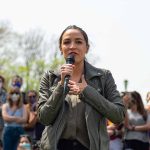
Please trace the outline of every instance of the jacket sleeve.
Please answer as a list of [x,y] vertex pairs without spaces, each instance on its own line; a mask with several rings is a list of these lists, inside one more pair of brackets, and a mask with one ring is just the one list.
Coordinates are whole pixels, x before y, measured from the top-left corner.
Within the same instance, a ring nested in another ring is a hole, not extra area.
[[41,79],[39,93],[39,98],[37,106],[38,110],[38,116],[41,123],[45,125],[52,125],[55,121],[57,117],[61,106],[62,106],[63,98],[62,94],[63,92],[63,87],[59,83],[55,85],[51,86],[54,79],[52,77],[53,74],[50,74],[50,72],[46,72]]
[[114,123],[119,123],[123,121],[124,119],[126,110],[122,100],[119,93],[116,88],[116,85],[113,78],[111,73],[109,72],[111,71],[107,71],[105,77],[105,82],[104,89],[105,97],[100,94],[96,89],[89,85],[84,89],[80,96],[82,100],[89,104],[90,105],[97,111]]

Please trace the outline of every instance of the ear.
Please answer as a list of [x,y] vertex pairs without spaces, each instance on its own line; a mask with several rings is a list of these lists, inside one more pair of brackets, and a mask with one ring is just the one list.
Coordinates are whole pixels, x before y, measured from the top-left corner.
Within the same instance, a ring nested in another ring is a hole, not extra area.
[[87,49],[86,53],[88,53],[89,49],[89,45],[87,45]]

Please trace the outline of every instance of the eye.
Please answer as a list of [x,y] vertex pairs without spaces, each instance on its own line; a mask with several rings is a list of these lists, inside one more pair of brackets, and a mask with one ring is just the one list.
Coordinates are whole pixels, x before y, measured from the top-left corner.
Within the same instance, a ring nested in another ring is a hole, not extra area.
[[63,41],[63,44],[68,45],[66,44],[70,44],[70,40],[66,40],[68,41]]
[[79,40],[75,42],[78,44],[82,44],[82,41]]

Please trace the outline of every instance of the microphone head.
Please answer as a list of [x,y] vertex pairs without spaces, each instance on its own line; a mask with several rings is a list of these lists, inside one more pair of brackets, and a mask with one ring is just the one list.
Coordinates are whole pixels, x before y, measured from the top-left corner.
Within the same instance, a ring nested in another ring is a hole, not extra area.
[[66,64],[74,64],[75,62],[75,58],[73,54],[69,54],[67,58],[66,59]]

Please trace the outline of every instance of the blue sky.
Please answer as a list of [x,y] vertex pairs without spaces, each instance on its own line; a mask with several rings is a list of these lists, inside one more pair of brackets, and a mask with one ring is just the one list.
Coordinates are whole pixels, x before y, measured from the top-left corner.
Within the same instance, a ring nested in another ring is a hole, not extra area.
[[11,1],[7,0],[0,0],[0,19],[10,21],[15,29],[21,32],[27,31],[31,28],[35,28],[39,27],[45,30],[50,34],[54,34],[59,35],[63,29],[67,26],[71,24],[75,24],[83,28],[88,34],[90,40],[92,44],[90,53],[92,53],[92,56],[96,58],[95,65],[98,67],[109,69],[112,73],[115,79],[119,91],[123,91],[124,87],[123,83],[124,79],[129,79],[128,90],[135,90],[139,91],[142,95],[143,99],[145,99],[146,94],[150,89],[150,59],[149,61],[150,53],[150,1],[148,0],[89,0],[75,0],[77,1],[69,0],[15,0]]

